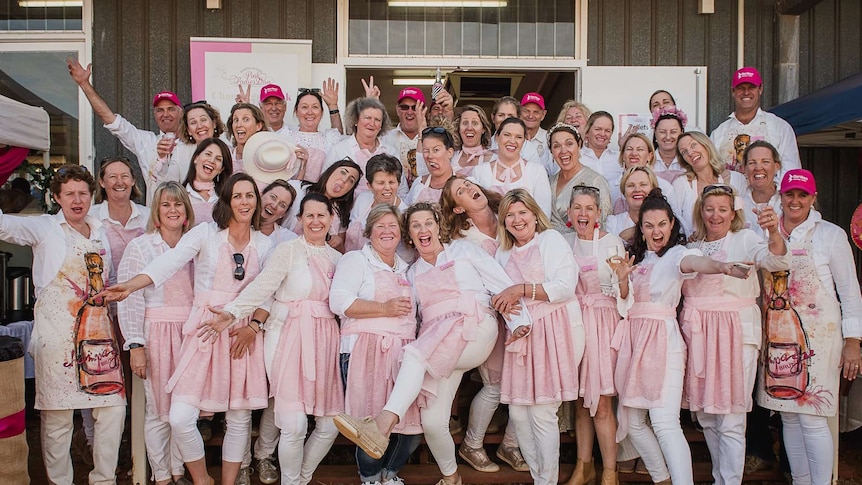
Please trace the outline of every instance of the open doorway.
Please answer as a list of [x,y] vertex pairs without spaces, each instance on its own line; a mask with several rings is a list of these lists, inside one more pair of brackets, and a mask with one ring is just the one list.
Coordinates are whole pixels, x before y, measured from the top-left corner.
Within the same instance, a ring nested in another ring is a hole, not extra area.
[[[495,101],[506,94],[520,100],[525,93],[538,92],[544,96],[546,104],[547,114],[542,124],[545,129],[553,125],[562,106],[566,101],[575,97],[578,69],[559,71],[517,70],[507,69],[492,69],[483,67],[479,68],[446,70],[442,71],[443,78],[446,88],[454,98],[456,115],[460,106],[475,104],[483,108],[490,117]],[[346,69],[346,100],[352,100],[365,94],[361,80],[374,76],[374,80],[381,91],[381,99],[386,106],[393,120],[397,120],[395,106],[399,91],[405,87],[412,86],[421,89],[430,101],[431,87],[434,82],[436,69],[430,68],[380,69],[363,67]]]

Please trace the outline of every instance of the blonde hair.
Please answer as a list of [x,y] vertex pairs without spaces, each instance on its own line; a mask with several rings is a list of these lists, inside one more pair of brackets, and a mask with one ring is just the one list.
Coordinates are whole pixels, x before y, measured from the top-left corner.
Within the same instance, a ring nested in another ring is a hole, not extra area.
[[382,203],[374,206],[370,211],[366,219],[365,228],[363,232],[363,237],[370,239],[372,227],[382,218],[387,215],[390,214],[394,216],[399,224],[399,237],[403,230],[401,220],[401,215],[399,209],[393,205],[386,203]]
[[620,192],[625,199],[625,186],[630,177],[637,172],[642,172],[646,173],[653,189],[658,188],[658,179],[653,170],[647,166],[636,166],[628,169],[624,172],[620,182]]
[[195,225],[194,213],[192,205],[186,189],[177,182],[173,181],[169,181],[159,184],[154,193],[150,208],[150,215],[148,220],[146,229],[147,233],[153,233],[157,231],[160,225],[159,212],[160,203],[163,196],[167,196],[168,200],[182,202],[186,213],[186,220],[183,225],[182,232],[184,234]]
[[585,119],[589,119],[593,112],[584,104],[574,100],[568,100],[562,107],[558,115],[556,123],[565,122],[565,118],[567,113],[570,109],[575,108],[579,109],[582,113]]
[[[735,205],[735,200],[738,195],[733,187],[729,185],[715,184],[707,187],[709,190],[700,194],[695,202],[693,215],[694,231],[691,237],[695,241],[705,239],[707,233],[706,228],[706,224],[702,215],[702,209],[706,198],[711,197],[725,196],[729,198],[732,210]],[[737,232],[744,228],[744,224],[745,218],[744,209],[734,209],[734,217],[731,223],[730,232]]]
[[619,159],[619,163],[621,167],[625,168],[625,164],[624,155],[627,144],[633,139],[639,139],[643,141],[647,147],[649,154],[650,160],[647,165],[649,168],[653,167],[656,161],[655,152],[655,148],[650,140],[642,133],[633,133],[626,138],[620,148]]
[[534,213],[537,219],[536,232],[540,233],[552,227],[550,222],[547,216],[532,196],[525,189],[514,189],[505,194],[501,200],[498,215],[498,236],[497,238],[500,242],[500,248],[506,250],[511,250],[515,243],[515,239],[505,226],[505,221],[506,215],[512,204],[519,202],[523,203],[527,209]]
[[691,137],[706,149],[709,160],[709,164],[712,169],[713,175],[717,177],[721,175],[725,168],[724,164],[720,159],[719,155],[714,145],[711,141],[708,136],[703,133],[696,131],[689,131],[681,134],[677,140],[677,150],[678,160],[680,164],[685,170],[685,174],[689,181],[694,180],[696,177],[693,168],[684,158],[679,149],[681,140],[686,137]]

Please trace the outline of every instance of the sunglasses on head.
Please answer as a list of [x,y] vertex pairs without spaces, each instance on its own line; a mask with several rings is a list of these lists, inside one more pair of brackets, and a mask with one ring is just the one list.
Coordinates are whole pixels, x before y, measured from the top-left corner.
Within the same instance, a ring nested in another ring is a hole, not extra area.
[[299,88],[298,91],[298,97],[300,97],[309,94],[313,94],[318,95],[322,92],[320,88]]
[[416,111],[416,105],[398,104],[398,108],[403,111]]
[[[72,169],[66,166],[63,166],[56,170],[56,175],[61,176],[63,176],[67,174],[67,173]],[[84,172],[89,172],[89,171],[86,166],[80,165],[75,165],[75,166],[80,168],[81,170],[82,168]]]
[[600,189],[596,187],[592,186],[584,185],[577,185],[572,188],[572,193],[574,194],[580,192],[592,192],[596,194],[600,194]]
[[236,265],[234,272],[234,278],[241,281],[245,278],[244,258],[243,254],[239,253],[233,253],[233,259]]
[[729,195],[733,196],[733,189],[731,186],[722,184],[712,184],[705,187],[702,192],[702,195],[715,191],[719,191]]
[[183,110],[186,111],[193,108],[206,106],[209,103],[205,100],[200,100],[190,103],[189,103],[183,106]]

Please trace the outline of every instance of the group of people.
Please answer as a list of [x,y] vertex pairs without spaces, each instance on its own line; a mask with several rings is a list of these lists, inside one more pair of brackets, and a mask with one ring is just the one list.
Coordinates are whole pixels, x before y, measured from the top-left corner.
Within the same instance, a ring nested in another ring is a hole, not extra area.
[[[827,420],[836,415],[839,379],[859,376],[862,299],[847,235],[813,208],[818,191],[780,120],[760,109],[761,78],[752,67],[735,72],[732,90],[737,110],[711,136],[686,130],[687,118],[667,91],[657,91],[648,102],[653,114],[653,138],[628,130],[613,149],[614,117],[571,100],[548,131],[540,127],[547,113],[541,93],[499,99],[490,116],[478,105],[457,108],[445,89],[427,104],[421,89],[404,88],[397,98],[398,126],[393,129],[374,80],[364,81],[367,96],[351,101],[340,117],[337,82],[298,92],[294,106],[299,129],[285,126],[286,96],[276,84],[262,87],[258,107],[242,89],[226,123],[206,101],[182,106],[176,94],[162,91],[152,101],[159,134],[140,130],[110,109],[89,83],[90,70],[70,59],[69,71],[107,127],[137,157],[149,207],[141,206],[132,161],[115,156],[102,161],[96,178],[80,166],[62,166],[50,182],[58,214],[26,218],[0,214],[0,239],[34,248],[35,328],[32,340],[45,466],[52,484],[72,483],[71,445],[73,411],[81,408],[92,449],[91,483],[113,483],[125,415],[124,352],[132,373],[143,380],[146,398],[145,441],[154,482],[210,484],[203,438],[195,423],[214,413],[225,413],[221,483],[247,483],[253,458],[262,483],[308,483],[340,432],[357,444],[356,463],[363,484],[403,483],[398,474],[423,437],[442,473],[441,485],[461,484],[456,455],[481,472],[500,470],[484,449],[484,436],[500,403],[508,404],[509,424],[495,456],[543,485],[559,481],[559,407],[573,400],[577,463],[568,485],[582,485],[598,479],[592,451],[598,440],[602,484],[618,484],[617,462],[639,457],[654,483],[693,483],[691,455],[680,425],[680,407],[689,408],[705,432],[716,484],[740,484],[746,460],[746,416],[755,404],[780,413],[794,483],[828,484],[836,446]],[[462,376],[476,368],[484,386],[471,403],[464,438],[457,449],[448,427]],[[250,441],[252,410],[264,409],[253,448]],[[319,131],[325,104],[333,128]]]

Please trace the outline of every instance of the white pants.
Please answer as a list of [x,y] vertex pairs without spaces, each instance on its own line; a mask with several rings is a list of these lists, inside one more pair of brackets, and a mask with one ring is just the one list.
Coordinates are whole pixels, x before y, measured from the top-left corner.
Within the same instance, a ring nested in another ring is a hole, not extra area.
[[787,412],[781,412],[783,427],[783,440],[792,475],[793,485],[827,485],[831,483],[833,467],[834,451],[833,437],[830,431],[827,417]]
[[[500,402],[500,384],[490,384],[484,372],[480,371],[484,385],[481,390],[477,393],[472,402],[469,411],[468,426],[463,441],[470,448],[482,448],[487,429]],[[510,419],[506,427],[504,436],[500,446],[516,449],[519,445],[514,431],[514,425]]]
[[[205,457],[204,444],[196,425],[200,412],[198,408],[184,403],[172,402],[170,410],[170,421],[172,434],[184,462],[191,462]],[[251,422],[251,410],[228,410],[225,414],[226,428],[222,448],[222,460],[226,462],[241,463],[249,447],[249,437]]]
[[635,447],[632,443],[630,438],[628,436],[618,443],[617,444],[617,462],[624,462],[639,458],[640,455]]
[[[94,485],[112,485],[116,483],[116,470],[121,440],[124,429],[126,413],[126,405],[95,408],[91,409],[94,422],[93,456],[94,468],[89,475],[89,484]],[[73,410],[41,410],[41,437],[43,452],[43,458],[49,483],[53,485],[68,485],[73,483],[74,477],[70,450],[73,427]]]
[[162,420],[155,412],[153,405],[153,396],[152,383],[149,378],[143,381],[146,402],[144,424],[144,437],[147,454],[154,481],[161,481],[170,479],[174,476],[181,476],[185,474],[184,465],[178,448],[171,435],[170,423]]
[[271,457],[275,451],[278,445],[280,431],[275,422],[274,409],[274,399],[270,397],[268,407],[263,411],[258,428],[258,437],[254,445],[254,458],[259,460]]
[[338,435],[338,431],[332,417],[315,417],[315,428],[306,441],[308,417],[303,413],[295,412],[280,414],[277,425],[281,428],[280,439],[278,446],[278,455],[281,472],[281,484],[308,484],[311,480],[314,472],[319,464],[329,451]]
[[[741,485],[744,470],[745,450],[745,437],[747,417],[747,413],[713,414],[697,411],[696,416],[698,421],[702,426],[711,457],[712,465],[712,472],[715,485]],[[752,392],[757,372],[757,363],[759,352],[755,345],[743,345],[744,380],[744,391],[750,396]]]
[[[443,476],[453,475],[457,470],[455,454],[455,446],[449,431],[449,419],[451,415],[451,406],[463,375],[466,371],[477,367],[486,361],[496,342],[498,329],[496,319],[487,315],[478,325],[475,339],[467,344],[450,376],[437,380],[437,396],[427,408],[421,409],[421,420],[426,442]],[[419,394],[426,374],[425,367],[412,352],[405,352],[403,361],[396,379],[395,385],[383,409],[402,417]]]
[[536,485],[557,484],[559,476],[559,459],[560,435],[557,412],[562,402],[532,405],[528,406],[509,404],[509,418],[514,422],[515,430],[519,440],[521,453],[529,467],[531,475]]
[[[693,475],[690,449],[682,431],[679,418],[685,362],[685,354],[681,352],[672,352],[667,355],[667,367],[664,386],[664,404],[660,407],[648,409],[627,408],[629,421],[628,435],[638,451],[654,482],[660,482],[670,477],[675,485],[693,484]],[[646,422],[648,414],[651,425]]]

